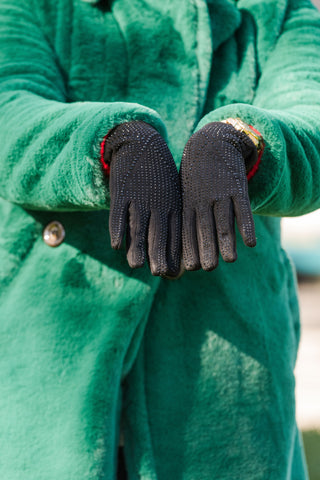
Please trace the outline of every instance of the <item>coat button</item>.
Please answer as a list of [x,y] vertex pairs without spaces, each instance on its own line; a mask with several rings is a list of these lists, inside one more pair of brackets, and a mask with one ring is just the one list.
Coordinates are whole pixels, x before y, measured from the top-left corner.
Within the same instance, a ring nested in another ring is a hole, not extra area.
[[43,231],[43,239],[46,244],[51,247],[55,247],[61,244],[63,241],[65,237],[65,231],[63,226],[60,222],[56,221],[52,221],[47,225]]

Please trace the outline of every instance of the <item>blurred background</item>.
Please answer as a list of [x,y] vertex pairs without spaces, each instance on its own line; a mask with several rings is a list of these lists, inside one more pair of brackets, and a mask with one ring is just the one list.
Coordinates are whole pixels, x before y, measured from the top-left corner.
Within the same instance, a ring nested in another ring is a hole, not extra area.
[[[302,330],[301,340],[296,369],[297,418],[299,426],[302,431],[310,477],[310,480],[320,480],[320,210],[299,218],[286,218],[282,220],[282,227],[283,231],[282,238],[284,248],[288,251],[294,262],[297,270],[299,283],[299,293]],[[320,9],[320,0],[313,0],[314,4]]]
[[282,244],[291,257],[295,265],[298,275],[298,280],[301,320],[302,326],[300,347],[295,371],[296,377],[297,418],[299,427],[302,431],[310,476],[310,480],[320,480],[320,209],[315,212],[301,217],[282,219]]
[[[320,210],[298,218],[286,218],[282,220],[282,239],[284,247],[292,258],[296,267],[298,275],[299,294],[302,329],[301,341],[295,373],[296,379],[297,417],[299,426],[302,431],[309,472],[310,480],[320,480]],[[312,0],[315,5],[320,9],[320,0]]]

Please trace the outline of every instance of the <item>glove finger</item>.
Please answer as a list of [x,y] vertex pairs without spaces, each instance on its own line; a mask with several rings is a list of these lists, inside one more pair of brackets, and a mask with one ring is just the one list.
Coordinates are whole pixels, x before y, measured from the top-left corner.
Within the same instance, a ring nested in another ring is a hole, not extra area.
[[230,197],[228,199],[217,201],[214,205],[214,212],[217,231],[218,237],[219,249],[222,257],[225,262],[233,262],[237,259],[236,244],[233,203]]
[[201,268],[201,266],[198,247],[198,243],[196,229],[196,211],[189,209],[184,209],[182,219],[182,236],[183,258],[184,266],[186,270],[193,271],[197,270]]
[[245,245],[249,247],[254,247],[256,244],[255,228],[254,221],[251,209],[249,198],[238,197],[234,197],[233,200],[234,209],[238,228],[243,240]]
[[152,211],[149,224],[148,243],[148,259],[152,275],[157,276],[164,276],[169,274],[169,268],[167,260],[166,255],[168,236],[168,219],[165,217],[160,215],[159,211]]
[[209,203],[207,206],[197,212],[197,233],[199,249],[199,253],[201,265],[202,269],[206,271],[210,271],[214,269],[218,266],[218,261],[219,255],[215,222],[212,209]]
[[168,275],[172,277],[178,276],[180,271],[181,249],[181,231],[182,225],[181,216],[180,212],[172,212],[169,218],[169,227],[167,247],[167,255],[169,270],[170,270]]
[[131,268],[138,268],[143,266],[145,261],[146,256],[145,249],[146,251],[147,233],[149,219],[149,215],[147,211],[142,211],[132,202],[129,207],[129,220],[128,224],[126,240],[127,254],[127,259],[128,263]]
[[109,219],[109,230],[111,242],[111,247],[114,249],[120,249],[124,236],[128,213],[128,203],[123,204],[119,202],[120,203],[112,203],[111,205]]

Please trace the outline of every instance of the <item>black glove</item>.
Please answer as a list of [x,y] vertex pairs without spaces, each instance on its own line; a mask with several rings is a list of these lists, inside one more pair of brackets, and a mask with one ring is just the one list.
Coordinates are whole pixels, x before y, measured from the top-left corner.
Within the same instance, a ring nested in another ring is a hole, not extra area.
[[208,124],[191,136],[186,145],[183,155],[180,172],[183,202],[183,230],[182,234],[184,267],[188,270],[196,270],[200,268],[209,271],[217,267],[219,251],[226,262],[233,262],[237,258],[234,220],[236,216],[238,228],[246,245],[252,247],[256,245],[254,223],[249,200],[246,174],[251,168],[257,159],[257,151],[255,146],[246,134],[238,131],[231,125],[218,122]]
[[104,158],[106,162],[110,163],[110,192],[111,200],[109,226],[112,248],[119,250],[126,230],[127,258],[130,267],[134,268],[143,267],[147,253],[152,275],[174,277],[178,275],[180,266],[181,246],[181,196],[178,172],[169,149],[164,140],[154,128],[142,121],[131,121],[117,126],[111,131],[106,140]]

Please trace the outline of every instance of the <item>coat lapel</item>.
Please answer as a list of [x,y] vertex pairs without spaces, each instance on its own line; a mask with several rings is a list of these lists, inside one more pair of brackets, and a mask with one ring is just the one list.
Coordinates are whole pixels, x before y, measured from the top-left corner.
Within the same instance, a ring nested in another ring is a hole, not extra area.
[[198,10],[197,39],[197,52],[199,75],[199,110],[200,116],[203,111],[204,105],[206,100],[211,71],[213,55],[220,45],[233,35],[236,30],[240,25],[241,21],[241,14],[236,5],[236,1],[232,0],[194,0]]
[[241,14],[237,7],[236,0],[207,0],[207,4],[210,18],[212,35],[212,46],[214,51],[231,36],[240,25],[241,21]]
[[[241,23],[241,15],[234,0],[113,0],[112,10],[113,15],[124,36],[131,59],[129,83],[126,101],[149,102],[147,104],[161,113],[174,137],[181,140],[181,144],[175,146],[176,158],[180,158],[185,142],[202,116],[207,94],[211,71],[213,54],[216,49],[232,35]],[[172,99],[180,99],[181,111],[178,119],[167,113],[169,103],[159,104],[159,98],[170,90]],[[158,87],[154,86],[156,98],[149,98],[152,93],[148,81],[155,77],[155,72],[162,68],[164,73],[161,77],[157,77]],[[148,31],[160,36],[156,45],[148,35]],[[145,44],[144,58],[139,60],[139,52]],[[101,0],[94,6],[98,8],[110,0]],[[169,44],[166,39],[173,31],[174,35]],[[141,32],[136,30],[135,24],[141,24]],[[82,0],[93,4],[95,0]],[[165,75],[170,76],[171,82],[167,81]],[[145,39],[143,39],[143,26],[145,30]],[[178,131],[185,133],[185,139],[183,134],[178,135]],[[169,50],[172,45],[176,52]],[[136,43],[140,48],[134,47]],[[159,33],[162,32],[162,39]]]
[[[238,0],[188,0],[196,4],[198,8],[202,10],[207,6],[209,14],[213,40],[212,41],[212,47],[214,51],[225,41],[230,37],[239,26],[241,21],[241,16],[236,4]],[[112,0],[81,0],[94,5],[108,3],[112,3]],[[199,20],[206,22],[207,20],[204,15],[200,15]],[[205,32],[208,26],[203,24],[199,24],[199,28],[204,28]],[[155,6],[157,2],[162,0],[154,0]]]

